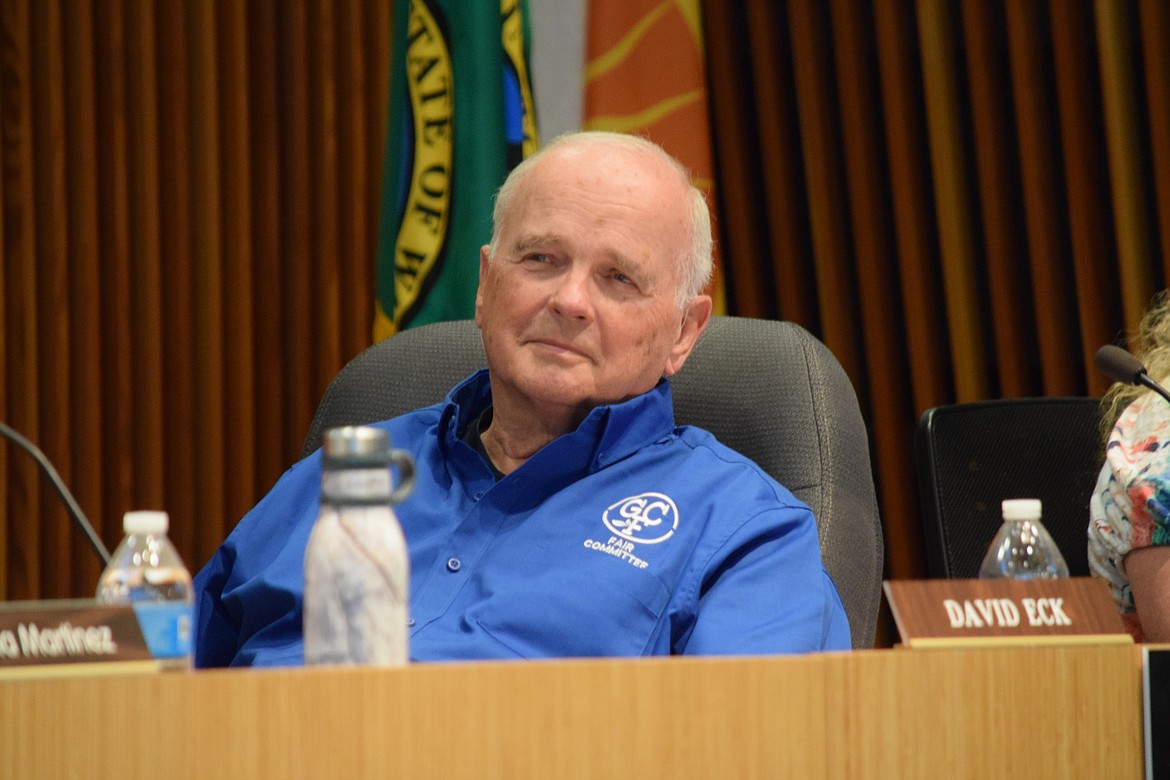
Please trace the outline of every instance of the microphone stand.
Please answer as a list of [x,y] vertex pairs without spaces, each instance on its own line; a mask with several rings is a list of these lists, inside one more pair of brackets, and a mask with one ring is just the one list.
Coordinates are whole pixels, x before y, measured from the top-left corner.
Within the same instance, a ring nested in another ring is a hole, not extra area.
[[66,487],[55,469],[40,449],[19,433],[4,423],[0,421],[0,434],[18,445],[34,458],[43,471],[66,506],[73,520],[85,533],[90,543],[101,559],[104,566],[109,564],[110,554],[85,516],[83,511]]

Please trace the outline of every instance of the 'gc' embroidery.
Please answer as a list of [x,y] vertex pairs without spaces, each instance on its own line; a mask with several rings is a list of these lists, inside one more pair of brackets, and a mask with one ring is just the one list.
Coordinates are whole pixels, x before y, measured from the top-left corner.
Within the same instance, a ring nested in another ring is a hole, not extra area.
[[678,527],[679,517],[678,510],[672,499],[664,494],[653,492],[648,492],[620,500],[606,509],[602,518],[605,525],[612,533],[628,541],[646,544],[655,544],[668,539]]

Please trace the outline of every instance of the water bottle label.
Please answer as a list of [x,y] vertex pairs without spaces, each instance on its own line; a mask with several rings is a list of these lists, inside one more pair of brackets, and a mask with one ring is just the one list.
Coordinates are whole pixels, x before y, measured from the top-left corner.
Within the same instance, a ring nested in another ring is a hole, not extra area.
[[181,602],[134,602],[133,607],[148,648],[155,659],[185,658],[192,652],[192,641],[191,628],[193,612],[191,605]]

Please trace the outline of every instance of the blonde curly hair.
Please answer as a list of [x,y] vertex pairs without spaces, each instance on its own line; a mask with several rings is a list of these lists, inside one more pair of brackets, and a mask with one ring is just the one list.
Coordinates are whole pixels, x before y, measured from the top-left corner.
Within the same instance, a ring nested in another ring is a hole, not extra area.
[[[1134,354],[1146,369],[1150,377],[1161,384],[1165,384],[1170,375],[1170,291],[1163,290],[1154,296],[1139,326]],[[1101,399],[1101,441],[1107,441],[1117,420],[1125,409],[1143,394],[1152,391],[1144,386],[1118,382],[1112,385]]]

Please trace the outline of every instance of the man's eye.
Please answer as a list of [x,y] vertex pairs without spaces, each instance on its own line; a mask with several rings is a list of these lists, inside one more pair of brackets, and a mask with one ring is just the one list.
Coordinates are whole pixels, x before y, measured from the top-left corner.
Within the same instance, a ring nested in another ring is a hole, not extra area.
[[531,254],[526,256],[524,260],[537,263],[548,263],[552,259],[546,254],[535,253],[537,254]]
[[634,283],[632,279],[626,275],[622,273],[618,272],[613,272],[612,278],[616,281],[622,284],[629,285],[633,285]]

